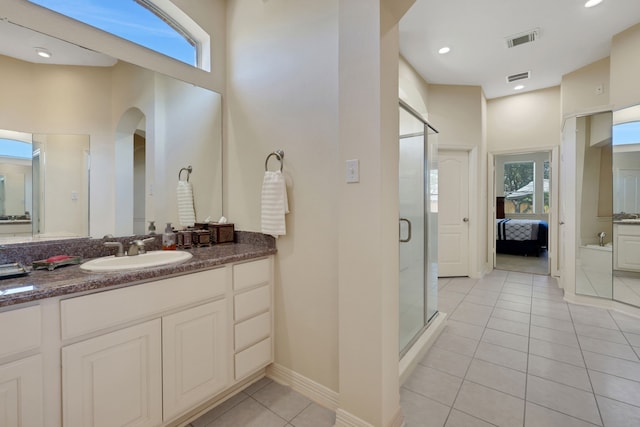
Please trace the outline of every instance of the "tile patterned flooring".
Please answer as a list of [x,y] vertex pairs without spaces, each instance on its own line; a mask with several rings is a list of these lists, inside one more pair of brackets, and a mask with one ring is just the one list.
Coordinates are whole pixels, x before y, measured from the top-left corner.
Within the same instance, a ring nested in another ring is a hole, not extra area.
[[495,270],[480,281],[467,278],[440,279],[440,310],[450,314],[446,328],[401,390],[401,402],[408,426],[524,426],[529,427],[602,426],[615,427],[640,425],[640,320],[613,311],[569,304],[563,301],[555,280],[546,276]]
[[[612,311],[570,304],[563,301],[555,280],[547,276],[495,270],[481,280],[466,278],[440,279],[439,309],[450,315],[446,328],[400,391],[401,403],[407,427],[477,427],[488,426],[567,427],[605,426],[609,427],[640,426],[640,320]],[[271,427],[315,427],[334,426],[335,414],[287,387],[264,378],[192,423],[188,427]]]
[[332,427],[335,422],[335,413],[312,402],[307,398],[285,386],[279,384],[267,378],[263,378],[191,423],[186,427]]

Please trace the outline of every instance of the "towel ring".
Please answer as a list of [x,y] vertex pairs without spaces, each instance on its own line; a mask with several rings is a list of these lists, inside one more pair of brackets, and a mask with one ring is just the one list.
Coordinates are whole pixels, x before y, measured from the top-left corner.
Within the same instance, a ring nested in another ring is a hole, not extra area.
[[284,151],[282,150],[276,150],[268,155],[265,161],[265,171],[268,171],[268,164],[269,160],[272,156],[276,156],[276,157],[280,163],[280,172],[284,171],[283,170],[283,165]]
[[189,166],[185,168],[181,168],[178,175],[178,179],[180,182],[182,172],[185,171],[187,172],[187,177],[186,181],[189,182],[190,175],[193,169],[191,165],[189,165]]

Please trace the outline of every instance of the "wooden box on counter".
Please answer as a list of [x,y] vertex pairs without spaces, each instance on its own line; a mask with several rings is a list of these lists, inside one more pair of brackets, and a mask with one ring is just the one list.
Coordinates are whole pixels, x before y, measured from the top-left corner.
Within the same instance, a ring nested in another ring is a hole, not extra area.
[[226,223],[224,224],[211,222],[209,223],[196,223],[195,226],[197,228],[210,230],[210,234],[211,244],[218,244],[225,243],[234,242],[235,238],[235,227],[233,223]]

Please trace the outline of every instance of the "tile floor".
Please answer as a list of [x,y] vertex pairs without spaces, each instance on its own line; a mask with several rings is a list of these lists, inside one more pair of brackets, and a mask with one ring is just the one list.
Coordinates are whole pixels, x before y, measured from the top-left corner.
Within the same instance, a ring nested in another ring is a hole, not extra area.
[[[481,280],[466,278],[440,279],[440,310],[450,315],[446,328],[401,390],[401,403],[407,427],[457,427],[494,426],[559,427],[602,426],[611,427],[640,426],[640,320],[616,312],[565,303],[554,279],[545,276],[496,270]],[[287,387],[265,378],[192,423],[188,427],[293,427],[315,427],[334,426],[335,414]]]
[[188,427],[332,427],[335,422],[335,413],[312,402],[301,394],[294,391],[267,378],[263,378],[246,389],[223,403],[187,426]]
[[451,314],[446,328],[401,391],[401,402],[408,426],[545,426],[640,426],[640,320],[611,311],[565,303],[555,281],[549,277],[496,270],[481,280],[462,278],[440,280],[440,309]]

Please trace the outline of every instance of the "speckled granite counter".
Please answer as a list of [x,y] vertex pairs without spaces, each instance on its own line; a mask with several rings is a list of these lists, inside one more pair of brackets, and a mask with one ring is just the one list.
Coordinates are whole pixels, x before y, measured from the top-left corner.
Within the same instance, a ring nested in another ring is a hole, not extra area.
[[[191,273],[200,270],[208,269],[219,265],[267,256],[276,253],[275,238],[260,233],[236,232],[236,243],[230,243],[186,250],[194,256],[183,263],[137,270],[103,273],[94,273],[81,270],[78,265],[59,267],[53,271],[43,270],[36,270],[25,276],[0,280],[0,308],[35,301],[41,299],[140,283],[165,277]],[[60,254],[81,255],[86,259],[109,255],[112,251],[104,247],[104,241],[131,241],[134,237],[113,239],[76,239],[45,244],[8,245],[0,247],[0,263],[20,262],[28,266],[32,261]],[[150,245],[149,250],[159,249],[159,235],[158,241]]]

